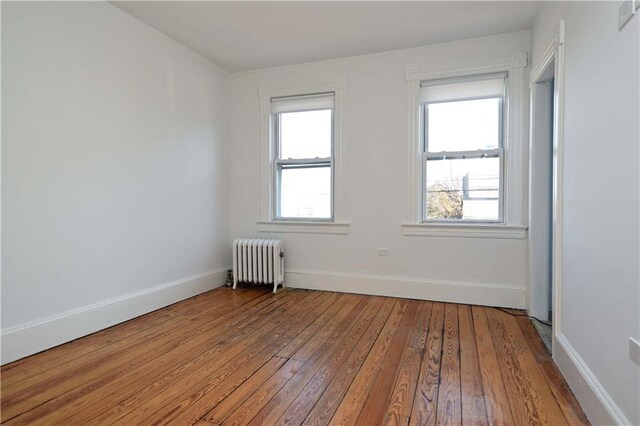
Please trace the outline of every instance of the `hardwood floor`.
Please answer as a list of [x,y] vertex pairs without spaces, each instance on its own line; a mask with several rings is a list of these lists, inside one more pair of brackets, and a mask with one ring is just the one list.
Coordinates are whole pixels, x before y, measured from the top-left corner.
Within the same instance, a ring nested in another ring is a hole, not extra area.
[[267,289],[217,289],[166,308],[2,367],[1,386],[1,421],[8,425],[37,424],[119,424],[124,425],[147,424],[251,425],[398,424],[424,425],[431,424],[588,424],[586,418],[528,319],[517,311],[445,303],[290,289],[274,295]]

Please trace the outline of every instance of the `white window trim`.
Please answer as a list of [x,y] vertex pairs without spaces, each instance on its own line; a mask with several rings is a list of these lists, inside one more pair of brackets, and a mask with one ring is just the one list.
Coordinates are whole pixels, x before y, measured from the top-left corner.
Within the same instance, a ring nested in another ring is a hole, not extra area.
[[[407,191],[404,223],[401,228],[404,236],[484,237],[489,238],[526,238],[526,222],[527,200],[525,184],[528,175],[527,154],[527,82],[526,77],[527,53],[515,53],[499,60],[471,67],[441,72],[425,72],[415,67],[406,69],[406,79],[408,90],[408,119],[407,126],[408,169]],[[479,75],[497,72],[508,72],[507,85],[506,90],[508,94],[506,116],[507,125],[503,143],[504,151],[503,187],[504,201],[502,223],[462,223],[422,222],[422,168],[420,100],[420,81]]]
[[456,223],[456,224],[437,222],[432,223],[410,224],[402,224],[403,235],[408,236],[427,236],[485,238],[514,239],[522,239],[526,238],[527,228],[524,226],[512,226],[500,224]]
[[[330,234],[349,234],[349,224],[345,221],[344,190],[343,186],[346,162],[343,149],[345,132],[344,103],[344,94],[347,87],[347,77],[338,77],[331,81],[286,86],[274,85],[261,86],[259,90],[261,122],[261,166],[260,219],[257,223],[258,231],[265,232],[325,233]],[[274,146],[271,112],[271,98],[280,97],[297,96],[329,92],[334,92],[334,130],[333,153],[333,221],[295,220],[277,220],[274,216],[275,191],[273,186],[274,178],[273,156]]]
[[267,222],[257,222],[259,232],[269,232],[276,233],[280,232],[295,233],[318,234],[330,234],[347,235],[349,232],[349,223],[323,222],[313,222],[307,221],[303,222],[297,221],[269,221]]

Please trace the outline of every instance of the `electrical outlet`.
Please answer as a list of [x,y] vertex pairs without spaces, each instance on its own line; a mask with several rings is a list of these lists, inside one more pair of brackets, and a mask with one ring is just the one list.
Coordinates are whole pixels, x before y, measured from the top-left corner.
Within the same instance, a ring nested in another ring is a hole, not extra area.
[[640,342],[631,337],[629,339],[629,355],[632,360],[636,363],[640,365]]
[[620,31],[625,25],[633,16],[636,8],[634,4],[634,0],[625,0],[621,5],[619,9],[618,18],[618,27]]
[[389,248],[378,248],[377,251],[378,256],[388,256],[390,255],[390,251]]

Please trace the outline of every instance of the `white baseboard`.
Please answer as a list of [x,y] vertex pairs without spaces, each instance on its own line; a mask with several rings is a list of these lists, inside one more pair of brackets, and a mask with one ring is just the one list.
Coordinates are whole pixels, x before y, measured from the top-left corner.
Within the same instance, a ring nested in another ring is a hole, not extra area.
[[559,368],[591,423],[595,425],[628,425],[632,424],[616,404],[574,348],[562,334],[556,333],[554,347],[554,358]]
[[62,313],[25,324],[4,329],[1,334],[1,363],[5,364],[109,327],[223,285],[226,281],[228,266],[154,287]]
[[450,302],[478,305],[506,307],[524,309],[526,301],[526,288],[513,285],[503,285],[484,283],[432,280],[413,278],[311,271],[290,270],[285,272],[285,285],[295,288],[299,288],[395,297]]

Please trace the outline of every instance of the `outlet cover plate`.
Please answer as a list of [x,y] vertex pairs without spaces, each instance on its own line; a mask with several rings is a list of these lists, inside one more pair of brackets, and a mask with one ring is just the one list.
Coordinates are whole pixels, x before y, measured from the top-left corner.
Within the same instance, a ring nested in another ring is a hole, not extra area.
[[377,251],[378,256],[389,256],[390,254],[389,248],[378,248]]

